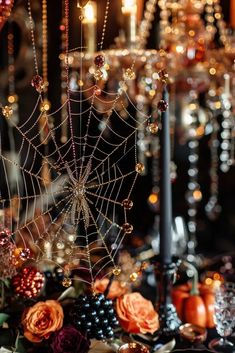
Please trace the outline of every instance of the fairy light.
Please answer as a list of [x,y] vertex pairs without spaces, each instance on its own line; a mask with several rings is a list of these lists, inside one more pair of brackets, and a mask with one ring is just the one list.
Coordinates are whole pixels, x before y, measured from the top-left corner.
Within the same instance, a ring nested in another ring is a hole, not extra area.
[[157,193],[151,193],[148,198],[149,203],[154,204],[156,204],[157,203],[159,198]]

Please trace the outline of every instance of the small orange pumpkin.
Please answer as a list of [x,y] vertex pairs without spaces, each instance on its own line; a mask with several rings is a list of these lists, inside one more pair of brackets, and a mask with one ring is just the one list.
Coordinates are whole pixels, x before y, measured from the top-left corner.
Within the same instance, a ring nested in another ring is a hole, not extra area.
[[172,301],[175,306],[178,315],[182,322],[186,322],[203,327],[211,328],[215,326],[214,317],[214,307],[215,297],[213,291],[205,285],[198,283],[198,274],[195,268],[195,274],[193,279],[192,284],[188,283],[183,285],[175,286],[172,291]]

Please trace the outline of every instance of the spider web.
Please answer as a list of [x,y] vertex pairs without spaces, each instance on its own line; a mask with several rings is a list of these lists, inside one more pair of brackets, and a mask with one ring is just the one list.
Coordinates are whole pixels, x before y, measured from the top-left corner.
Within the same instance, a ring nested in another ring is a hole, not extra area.
[[[68,84],[67,99],[58,110],[48,113],[43,107],[43,95],[39,94],[34,108],[30,116],[18,125],[13,119],[6,120],[18,139],[19,148],[15,151],[14,158],[1,151],[1,158],[4,183],[1,188],[0,208],[11,212],[6,212],[3,221],[14,234],[14,240],[18,247],[26,248],[30,247],[32,256],[37,262],[61,267],[68,276],[72,270],[73,275],[89,284],[93,285],[96,279],[108,275],[118,268],[118,254],[125,236],[132,236],[132,227],[128,222],[128,209],[123,204],[124,200],[130,202],[132,192],[139,173],[136,169],[137,159],[137,134],[149,120],[149,116],[138,110],[138,114],[142,115],[141,124],[135,117],[137,110],[126,89],[106,90],[100,88],[97,96],[97,82],[86,88],[72,89],[70,78]],[[67,141],[62,144],[58,142],[61,131],[68,131]],[[127,117],[123,119],[116,105],[120,104]],[[123,103],[126,99],[131,107],[131,114]],[[10,183],[10,174],[16,173],[14,184]],[[63,117],[60,122],[55,121],[60,113]],[[1,130],[1,147],[3,133]]]

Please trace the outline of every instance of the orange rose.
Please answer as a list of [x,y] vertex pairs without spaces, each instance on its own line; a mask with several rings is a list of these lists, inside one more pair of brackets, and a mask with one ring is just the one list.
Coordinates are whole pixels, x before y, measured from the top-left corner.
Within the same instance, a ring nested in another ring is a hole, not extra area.
[[144,298],[141,294],[137,292],[132,293],[126,294],[124,296],[117,298],[116,307],[117,314],[121,325],[125,331],[132,333],[143,333],[141,334],[150,333],[154,333],[159,327],[158,315],[154,308],[152,302]]
[[[113,300],[114,299],[126,293],[128,289],[127,287],[120,282],[116,280],[113,280],[109,289],[109,291],[107,297],[108,298]],[[103,278],[105,279],[97,280],[95,282],[94,287],[95,291],[96,291],[100,293],[104,293],[109,283],[109,279],[107,278]]]
[[38,302],[32,307],[28,308],[24,311],[22,319],[22,323],[24,330],[24,335],[29,341],[34,342],[40,342],[44,339],[48,339],[51,334],[61,328],[63,324],[63,320],[64,316],[62,308],[58,301],[52,300],[48,300],[44,302]]

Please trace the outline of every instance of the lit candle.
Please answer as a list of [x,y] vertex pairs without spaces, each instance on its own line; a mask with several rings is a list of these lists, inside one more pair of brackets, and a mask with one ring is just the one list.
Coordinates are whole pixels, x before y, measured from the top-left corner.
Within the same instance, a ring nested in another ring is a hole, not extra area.
[[94,1],[90,1],[84,6],[83,11],[83,15],[84,17],[82,23],[83,23],[84,33],[86,51],[91,54],[95,52],[96,50],[96,34],[97,14],[97,6],[95,2]]
[[124,25],[125,29],[126,43],[129,48],[133,48],[136,43],[137,22],[137,7],[136,0],[122,0],[122,11],[124,18]]

